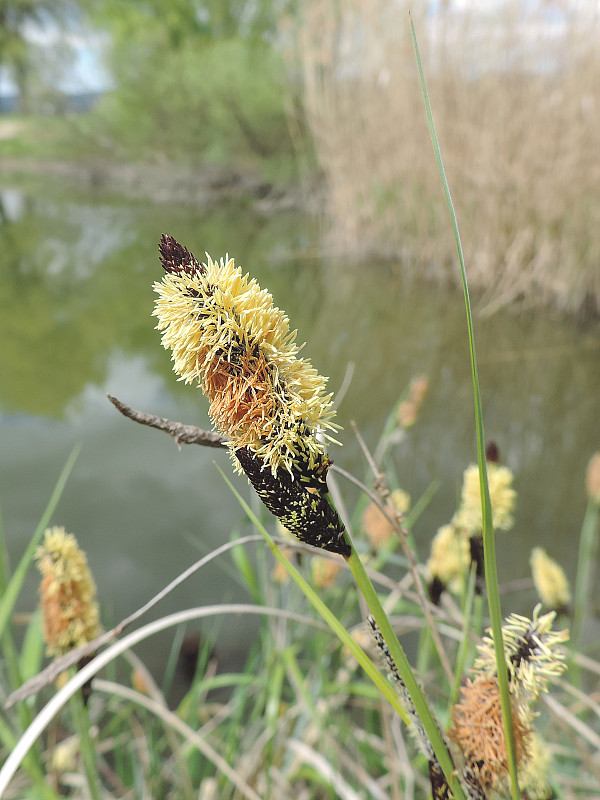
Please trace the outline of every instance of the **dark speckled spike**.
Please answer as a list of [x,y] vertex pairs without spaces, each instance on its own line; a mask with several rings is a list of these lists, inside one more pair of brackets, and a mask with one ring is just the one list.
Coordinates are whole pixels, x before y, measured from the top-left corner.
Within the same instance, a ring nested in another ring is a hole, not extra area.
[[451,793],[444,775],[439,765],[436,761],[429,761],[429,774],[432,792],[432,800],[450,800],[453,796]]
[[236,449],[235,453],[243,469],[259,496],[271,513],[280,519],[283,525],[304,543],[348,557],[352,551],[344,536],[344,527],[336,512],[323,495],[315,491],[309,491],[299,478],[293,479],[289,472],[281,468],[275,477],[269,468],[264,468],[264,462],[247,447]]

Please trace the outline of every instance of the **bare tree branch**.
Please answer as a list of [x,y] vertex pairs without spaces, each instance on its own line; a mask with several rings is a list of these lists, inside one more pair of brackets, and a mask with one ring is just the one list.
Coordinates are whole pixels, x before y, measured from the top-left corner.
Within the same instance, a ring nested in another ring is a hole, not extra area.
[[187,425],[134,409],[110,394],[107,396],[111,403],[125,416],[140,424],[152,427],[163,431],[172,437],[180,447],[184,444],[197,444],[210,447],[226,447],[227,439],[219,433],[208,431],[191,425]]

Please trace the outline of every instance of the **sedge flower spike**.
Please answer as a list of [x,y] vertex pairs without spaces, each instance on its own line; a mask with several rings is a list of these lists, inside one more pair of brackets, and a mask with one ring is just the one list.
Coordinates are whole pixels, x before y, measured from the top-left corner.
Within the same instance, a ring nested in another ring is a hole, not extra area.
[[198,384],[210,402],[209,413],[217,429],[228,438],[228,446],[237,469],[244,472],[269,510],[303,542],[347,556],[350,552],[341,521],[327,499],[326,475],[331,462],[327,457],[322,438],[337,427],[333,422],[332,395],[325,392],[326,381],[307,360],[298,357],[300,347],[295,343],[296,332],[290,330],[288,317],[275,306],[271,295],[246,274],[228,257],[216,262],[209,257],[202,265],[189,251],[172,237],[163,235],[159,246],[160,258],[166,275],[153,286],[158,295],[154,311],[165,348],[172,351],[173,368],[184,382]]
[[[530,713],[530,705],[541,693],[546,691],[549,681],[560,676],[566,669],[566,652],[562,646],[569,638],[568,630],[553,630],[552,627],[556,614],[555,610],[541,615],[541,603],[534,608],[531,619],[514,613],[509,615],[502,627],[506,665],[508,673],[510,693],[516,697],[523,717]],[[489,676],[496,674],[496,663],[491,628],[487,632],[478,648],[479,654],[474,663],[474,670],[479,675]]]
[[99,634],[100,629],[98,604],[96,600],[96,587],[85,556],[73,535],[66,533],[64,527],[54,527],[46,529],[44,540],[36,552],[37,564],[42,576],[40,591],[43,625],[43,633],[48,655],[59,656],[91,641]]
[[540,547],[534,547],[530,556],[530,564],[535,587],[542,602],[551,609],[561,612],[566,612],[571,601],[571,595],[567,578],[561,566]]

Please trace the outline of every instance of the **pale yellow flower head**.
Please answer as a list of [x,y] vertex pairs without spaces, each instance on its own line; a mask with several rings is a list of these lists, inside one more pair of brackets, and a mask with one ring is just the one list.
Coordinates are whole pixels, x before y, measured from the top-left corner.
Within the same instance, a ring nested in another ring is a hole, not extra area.
[[530,562],[534,583],[539,596],[546,607],[559,611],[566,609],[571,601],[571,595],[567,578],[561,566],[540,547],[536,547],[531,551]]
[[52,753],[51,764],[53,770],[62,773],[75,770],[77,763],[77,758],[81,749],[81,744],[78,736],[71,736],[56,745]]
[[417,421],[419,412],[428,390],[429,381],[426,375],[417,375],[411,380],[406,398],[399,404],[397,412],[397,419],[400,426],[404,428],[410,427]]
[[99,611],[96,599],[96,588],[84,554],[73,535],[66,533],[64,527],[54,527],[46,530],[43,544],[37,549],[36,558],[42,577],[40,590],[44,638],[46,642],[48,655],[58,656],[87,643],[99,634]]
[[[531,714],[530,705],[547,687],[549,681],[561,675],[566,669],[565,661],[566,653],[561,645],[569,639],[569,630],[553,631],[552,626],[557,613],[553,611],[540,615],[541,603],[534,608],[532,619],[516,614],[509,615],[502,628],[506,663],[509,675],[510,689],[519,703],[520,712],[525,716]],[[478,648],[479,655],[474,664],[474,668],[477,673],[485,675],[496,675],[496,662],[491,632],[489,628]]]
[[530,800],[550,800],[554,795],[548,779],[551,763],[551,757],[550,752],[544,742],[536,732],[532,732],[528,740],[527,758],[520,767],[518,774],[519,786],[522,792]]
[[[512,513],[514,509],[516,498],[516,492],[512,485],[514,476],[509,468],[488,461],[486,465],[492,510],[493,527],[496,529],[509,530],[514,524]],[[470,534],[481,531],[483,523],[478,465],[470,465],[464,473],[460,505],[453,519],[453,523],[456,527],[464,530]]]
[[326,379],[318,374],[309,361],[299,357],[300,347],[295,343],[296,331],[290,331],[288,317],[275,306],[271,295],[241,271],[228,256],[217,262],[208,257],[203,265],[172,237],[164,235],[159,246],[161,261],[166,273],[162,281],[153,284],[158,296],[154,310],[164,347],[171,350],[174,369],[184,381],[198,384],[210,402],[210,414],[216,426],[226,437],[236,469],[245,473],[266,506],[302,542],[348,557],[351,551],[342,522],[327,498],[326,477],[330,462],[325,451],[324,438],[330,438],[325,431],[335,429],[331,394],[325,394]]
[[469,542],[465,537],[460,534],[452,524],[448,524],[439,529],[431,544],[430,556],[427,564],[428,572],[432,578],[436,578],[448,589],[454,593],[460,593],[465,577],[470,565],[471,560]]
[[267,463],[274,475],[280,465],[292,473],[299,463],[311,471],[323,464],[325,446],[316,436],[317,432],[334,429],[331,394],[325,392],[326,381],[307,360],[299,357],[300,347],[295,343],[296,331],[290,331],[288,317],[274,305],[273,298],[228,257],[213,261],[209,255],[202,265],[181,245],[175,250],[168,237],[162,237],[161,254],[166,273],[161,281],[153,284],[158,296],[154,310],[164,347],[172,351],[173,368],[185,382],[199,385],[210,402],[210,414],[217,428],[230,439],[230,451],[246,447]]

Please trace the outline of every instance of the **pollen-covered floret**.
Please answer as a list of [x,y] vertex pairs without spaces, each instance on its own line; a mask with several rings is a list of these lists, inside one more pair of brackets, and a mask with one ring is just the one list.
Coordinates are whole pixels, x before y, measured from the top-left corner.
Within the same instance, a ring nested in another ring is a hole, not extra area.
[[229,437],[231,451],[247,446],[275,472],[280,465],[291,473],[309,471],[322,467],[324,448],[316,433],[334,429],[331,395],[325,392],[326,381],[307,360],[299,357],[300,347],[295,343],[296,331],[290,331],[288,317],[275,306],[271,295],[246,274],[228,257],[215,262],[208,256],[202,265],[184,248],[169,237],[162,237],[161,256],[167,275],[153,286],[158,295],[155,310],[164,348],[172,350],[174,369],[184,382],[197,382],[210,401],[210,414],[217,428]]
[[58,656],[93,640],[99,634],[99,611],[96,599],[96,589],[85,555],[72,534],[66,534],[64,527],[54,527],[46,530],[43,544],[37,549],[36,558],[42,577],[40,590],[44,637],[49,655]]
[[[569,639],[569,630],[553,631],[552,626],[557,612],[552,611],[540,616],[541,603],[535,607],[532,619],[516,614],[509,615],[502,628],[506,663],[509,675],[509,682],[511,693],[516,695],[524,712],[528,709],[530,702],[538,697],[541,692],[546,691],[548,682],[563,673],[566,668],[565,661],[566,654],[561,645]],[[479,674],[492,675],[496,674],[496,662],[491,631],[488,630],[488,635],[484,636],[482,643],[478,648],[480,653],[474,664],[474,668]]]
[[540,547],[536,547],[531,551],[530,562],[534,583],[540,598],[546,607],[558,611],[566,610],[571,600],[571,595],[567,578],[561,566]]
[[210,414],[217,428],[228,437],[228,446],[237,469],[244,472],[269,510],[303,542],[347,556],[351,553],[343,525],[327,498],[326,476],[330,463],[322,440],[331,438],[325,431],[335,429],[331,395],[325,393],[326,379],[318,374],[308,360],[300,358],[295,331],[290,331],[288,317],[275,306],[271,295],[241,271],[228,256],[217,262],[208,257],[201,265],[190,252],[171,237],[163,236],[159,250],[166,275],[154,287],[158,295],[154,312],[165,348],[172,350],[174,369],[185,382],[196,382],[210,401]]
[[427,566],[431,579],[438,579],[444,587],[455,593],[460,593],[471,561],[469,546],[469,541],[452,525],[448,524],[441,527],[432,541],[430,555]]
[[[488,461],[486,466],[492,511],[492,522],[495,529],[509,530],[514,522],[512,514],[516,499],[516,492],[512,485],[514,476],[509,468]],[[455,527],[471,533],[482,531],[483,520],[480,489],[479,469],[477,465],[471,465],[464,472],[462,492],[460,505],[452,521]]]

